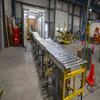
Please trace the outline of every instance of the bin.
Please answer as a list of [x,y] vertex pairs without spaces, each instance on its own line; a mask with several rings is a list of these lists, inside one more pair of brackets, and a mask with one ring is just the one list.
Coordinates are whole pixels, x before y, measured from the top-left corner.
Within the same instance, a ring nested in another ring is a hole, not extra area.
[[14,46],[19,46],[20,44],[20,29],[18,27],[14,27],[13,30],[13,38]]
[[87,65],[87,69],[90,69],[92,61],[92,49],[90,48],[83,48],[82,51],[82,58],[88,61]]

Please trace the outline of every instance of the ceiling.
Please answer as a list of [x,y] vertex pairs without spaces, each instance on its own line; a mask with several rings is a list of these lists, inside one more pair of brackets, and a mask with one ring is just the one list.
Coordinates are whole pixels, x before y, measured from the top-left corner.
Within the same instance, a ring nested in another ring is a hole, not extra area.
[[26,13],[28,15],[33,16],[37,18],[42,17],[40,16],[44,16],[43,15],[45,11],[46,10],[35,8],[28,6],[24,6],[24,13]]
[[[91,2],[90,6],[95,12],[100,13],[100,0],[90,0]],[[62,1],[73,3],[79,5],[80,5],[83,6],[81,5],[86,6],[88,1],[89,0],[64,0]],[[63,0],[59,0],[61,1]]]

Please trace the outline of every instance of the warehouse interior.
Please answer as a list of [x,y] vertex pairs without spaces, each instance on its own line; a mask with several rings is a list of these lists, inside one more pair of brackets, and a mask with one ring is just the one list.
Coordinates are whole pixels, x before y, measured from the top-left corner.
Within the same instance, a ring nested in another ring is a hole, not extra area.
[[3,100],[99,100],[100,96],[100,77],[99,79],[100,73],[100,0],[0,0],[0,99]]

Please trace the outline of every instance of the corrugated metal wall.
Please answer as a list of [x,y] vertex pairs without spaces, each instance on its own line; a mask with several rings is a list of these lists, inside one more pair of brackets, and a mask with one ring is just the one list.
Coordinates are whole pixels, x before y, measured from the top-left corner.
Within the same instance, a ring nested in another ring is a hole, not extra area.
[[[68,4],[68,3],[62,1],[56,0],[56,10],[55,9],[54,0],[50,0],[50,9],[49,6],[49,0],[18,0],[16,1],[27,3],[33,5],[42,7],[46,10],[45,21],[45,22],[49,24],[50,32],[50,33],[54,33],[55,31],[55,27],[57,27],[57,24],[60,23],[62,27],[62,23],[64,26],[64,21],[67,25],[68,29],[69,30],[73,29],[73,32],[75,32],[79,31],[81,26],[81,22],[80,22],[81,20],[80,7],[77,5]],[[20,13],[21,6],[20,4],[16,4],[16,15],[19,19],[21,16],[21,11]],[[92,18],[96,18],[95,17],[97,18],[95,14],[91,15]],[[73,6],[74,8],[74,14],[73,11]],[[56,13],[54,12],[56,11]]]
[[5,11],[5,15],[8,15],[6,16],[11,17],[11,0],[4,0]]
[[[64,28],[64,24],[66,24],[67,27],[68,25],[68,13],[56,10],[56,17],[55,26],[58,27],[60,26],[60,28]],[[68,30],[68,27],[67,28]]]
[[43,7],[48,7],[48,4],[49,0],[16,0],[18,1],[30,4],[32,4]]
[[16,18],[21,18],[21,13],[22,15],[21,8],[21,4],[20,3],[16,3],[16,8],[15,6],[16,10],[15,12],[16,14]]

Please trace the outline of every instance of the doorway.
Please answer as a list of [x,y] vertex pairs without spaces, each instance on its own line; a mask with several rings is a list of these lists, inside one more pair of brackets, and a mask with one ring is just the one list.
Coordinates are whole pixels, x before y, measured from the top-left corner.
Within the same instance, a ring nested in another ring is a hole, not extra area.
[[45,9],[38,8],[34,7],[26,6],[24,4],[23,8],[24,14],[24,45],[26,45],[26,41],[28,41],[26,39],[27,35],[31,32],[38,32],[41,37],[45,39],[45,37],[46,39],[48,35],[48,31],[47,24],[45,22],[45,13],[46,13]]

